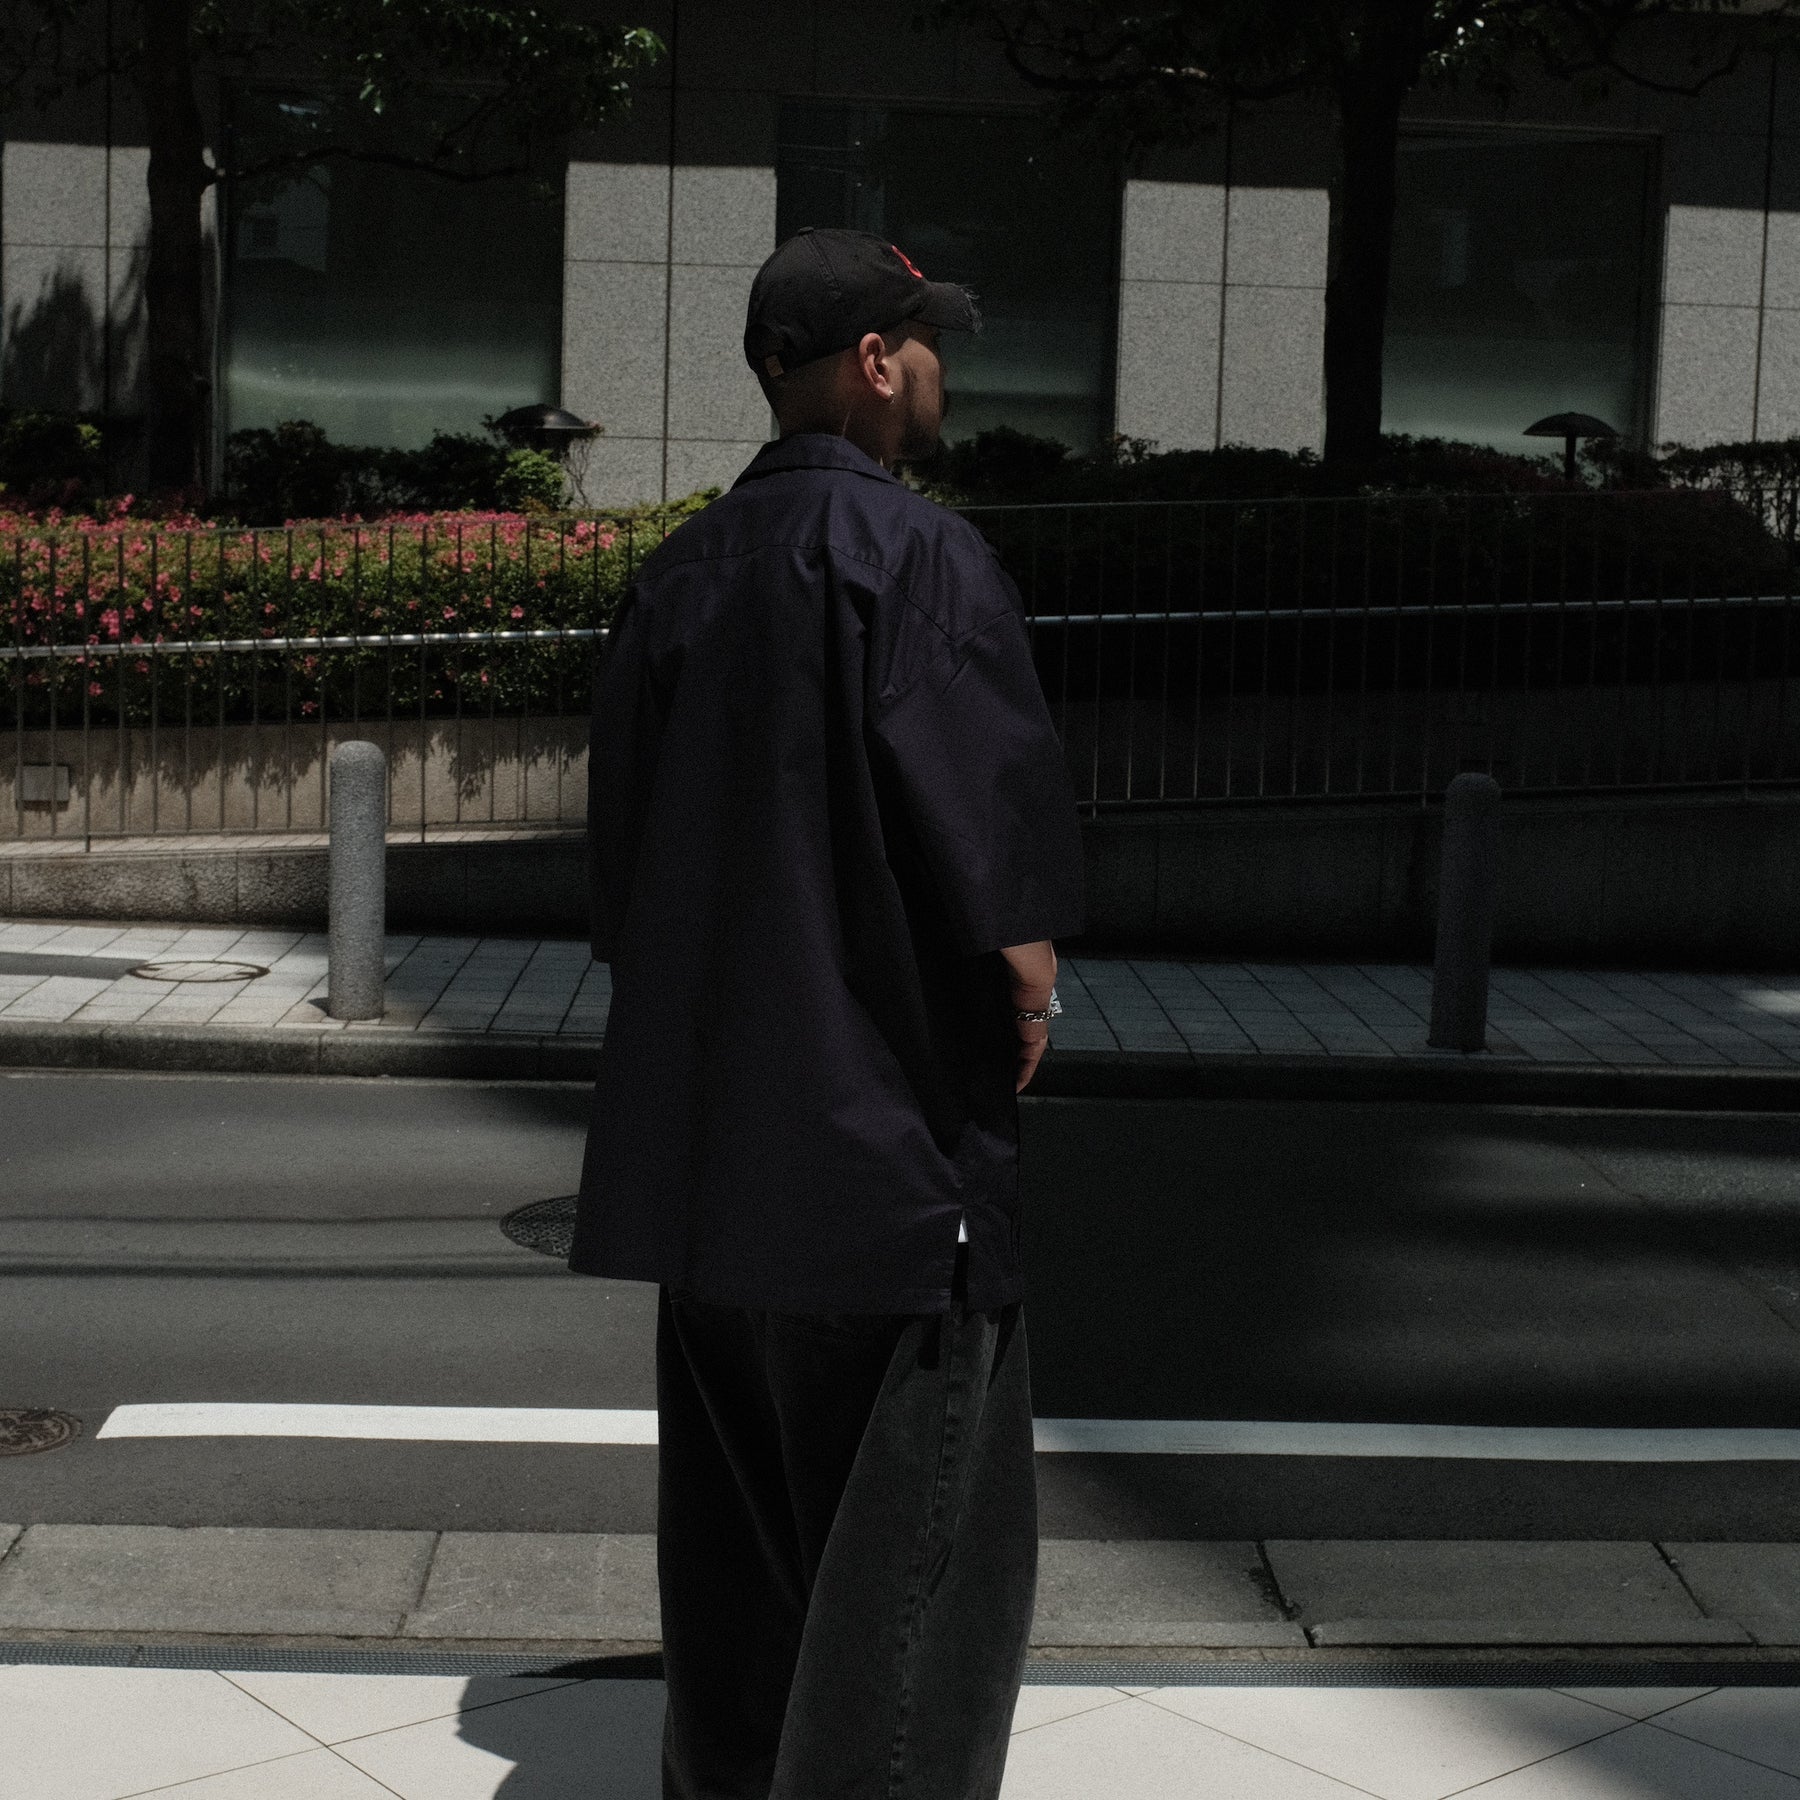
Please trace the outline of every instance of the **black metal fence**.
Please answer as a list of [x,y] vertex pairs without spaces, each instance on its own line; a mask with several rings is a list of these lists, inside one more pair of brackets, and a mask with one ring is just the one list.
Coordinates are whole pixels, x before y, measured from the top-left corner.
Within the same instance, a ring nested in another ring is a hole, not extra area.
[[[1674,491],[968,508],[1023,592],[1040,674],[1083,807],[1435,795],[1461,769],[1484,768],[1513,790],[1571,792],[1800,782],[1794,519],[1768,519],[1718,493]],[[419,831],[577,823],[582,817],[591,654],[639,559],[665,533],[658,521],[465,519],[247,532],[160,531],[131,523],[0,534],[12,753],[0,770],[0,837],[321,830],[330,746],[344,737],[372,737],[389,751],[394,825]]]

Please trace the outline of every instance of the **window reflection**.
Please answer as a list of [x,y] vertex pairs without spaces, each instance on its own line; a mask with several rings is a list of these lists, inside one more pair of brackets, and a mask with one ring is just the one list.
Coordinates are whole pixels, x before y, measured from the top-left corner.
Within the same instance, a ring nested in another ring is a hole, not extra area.
[[952,407],[942,435],[953,442],[1000,424],[1085,450],[1111,430],[1118,173],[1089,147],[1072,149],[1032,115],[793,104],[782,108],[778,178],[778,241],[807,225],[872,230],[899,244],[930,277],[968,284],[980,297],[985,329],[973,338],[946,333],[945,352]]
[[1645,287],[1652,153],[1649,143],[1522,133],[1420,133],[1403,136],[1398,163],[1394,251],[1384,359],[1384,430],[1474,441],[1521,453],[1544,454],[1542,444],[1521,434],[1534,419],[1559,411],[1591,412],[1637,439],[1645,429]]
[[[247,185],[233,197],[227,228],[224,371],[226,431],[308,418],[342,444],[420,447],[437,431],[479,432],[482,417],[526,402],[559,399],[562,227],[561,175],[554,165],[513,176],[462,182],[423,171],[337,160]],[[234,157],[244,166],[272,159],[323,133],[324,101],[252,89],[234,97]]]

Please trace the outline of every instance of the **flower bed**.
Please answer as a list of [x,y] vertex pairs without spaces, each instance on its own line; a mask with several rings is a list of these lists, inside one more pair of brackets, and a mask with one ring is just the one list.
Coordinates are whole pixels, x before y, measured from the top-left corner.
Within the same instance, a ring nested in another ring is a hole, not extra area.
[[[0,513],[0,604],[19,724],[146,722],[173,705],[217,723],[265,717],[439,716],[466,710],[563,710],[572,680],[584,683],[594,646],[586,639],[442,642],[466,634],[547,632],[607,625],[638,560],[712,496],[603,516],[458,513],[391,518],[375,523],[328,521],[257,530],[212,528],[199,519],[84,518]],[[325,647],[291,641],[396,636],[440,642]],[[192,643],[213,648],[155,652],[153,646]]]

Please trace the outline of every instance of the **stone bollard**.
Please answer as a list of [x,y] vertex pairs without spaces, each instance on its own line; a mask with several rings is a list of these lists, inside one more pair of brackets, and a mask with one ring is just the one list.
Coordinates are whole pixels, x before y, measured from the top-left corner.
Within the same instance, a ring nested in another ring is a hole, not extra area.
[[386,762],[382,750],[372,742],[354,741],[339,744],[331,754],[329,802],[329,960],[327,1011],[333,1018],[370,1021],[383,1016],[385,980],[385,880]]
[[1467,773],[1454,777],[1447,791],[1441,866],[1429,1046],[1466,1051],[1484,1050],[1491,946],[1498,885],[1501,788],[1487,774]]

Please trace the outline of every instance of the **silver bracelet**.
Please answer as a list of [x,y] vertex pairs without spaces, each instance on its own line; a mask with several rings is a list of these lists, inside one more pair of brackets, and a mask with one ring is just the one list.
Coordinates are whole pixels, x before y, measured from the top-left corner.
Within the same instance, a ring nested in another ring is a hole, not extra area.
[[1048,1022],[1051,1017],[1062,1014],[1063,1009],[1053,986],[1048,1009],[1030,1010],[1015,1010],[1015,1019],[1020,1022]]

